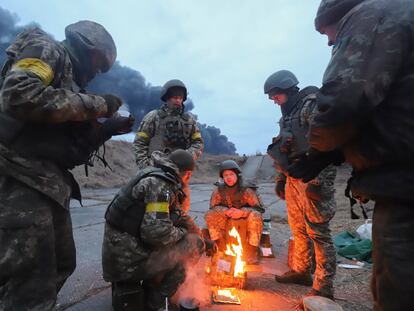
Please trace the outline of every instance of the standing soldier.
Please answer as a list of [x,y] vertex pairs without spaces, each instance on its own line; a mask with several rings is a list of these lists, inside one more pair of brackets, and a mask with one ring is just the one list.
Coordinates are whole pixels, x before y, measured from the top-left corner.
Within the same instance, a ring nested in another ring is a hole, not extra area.
[[[329,221],[334,215],[336,204],[334,198],[334,180],[336,176],[336,169],[332,166],[328,167],[314,179],[307,183],[287,175],[287,169],[290,159],[308,149],[307,135],[312,114],[315,104],[315,98],[314,94],[318,91],[317,87],[310,86],[300,90],[297,86],[299,82],[293,72],[282,70],[271,75],[264,84],[264,92],[272,100],[281,107],[282,115],[280,122],[280,132],[269,149],[269,154],[274,158],[278,173],[276,180],[276,194],[282,199],[286,199],[288,215],[288,221],[295,241],[294,256],[294,268],[281,276],[276,276],[277,281],[283,283],[295,283],[309,286],[312,285],[312,289],[308,295],[318,295],[333,298],[333,281],[336,269],[336,254],[329,226]],[[312,256],[312,244],[314,250],[316,266],[313,282],[311,276]]]
[[205,219],[211,239],[215,242],[219,250],[224,251],[226,250],[225,232],[228,219],[234,219],[247,218],[247,245],[245,260],[250,264],[256,264],[258,260],[257,254],[261,236],[263,225],[262,213],[264,212],[264,207],[259,196],[256,192],[256,187],[249,185],[243,181],[240,168],[236,162],[232,160],[226,160],[221,163],[220,168],[220,176],[224,181],[217,183],[217,188],[213,191],[210,201],[210,209],[205,215]]
[[[141,168],[151,165],[151,153],[156,150],[166,153],[179,149],[188,150],[196,161],[202,154],[204,143],[195,118],[191,113],[184,111],[184,103],[187,98],[187,89],[183,82],[179,80],[171,80],[165,83],[161,91],[160,97],[165,103],[160,109],[149,112],[143,119],[139,127],[134,143],[134,151],[138,167]],[[188,212],[190,205],[190,196],[189,183],[184,183],[183,188],[186,198],[182,207],[185,212]]]
[[113,285],[113,305],[115,311],[125,311],[140,310],[140,289],[142,280],[145,288],[145,310],[164,310],[165,298],[172,296],[176,291],[185,278],[185,265],[190,262],[196,262],[203,251],[204,244],[200,236],[200,231],[189,216],[182,213],[181,207],[183,196],[181,184],[189,179],[194,168],[194,160],[191,154],[179,149],[170,153],[167,159],[160,151],[152,152],[151,159],[153,165],[139,171],[135,177],[124,187],[119,192],[109,206],[105,215],[106,221],[103,245],[102,256],[104,279]]
[[69,206],[70,197],[79,198],[80,194],[78,186],[68,169],[87,162],[91,152],[114,134],[128,132],[132,125],[129,118],[111,118],[101,125],[96,118],[111,117],[118,109],[122,101],[114,95],[95,96],[81,90],[97,73],[109,71],[116,58],[116,47],[110,34],[99,24],[88,21],[81,21],[65,27],[66,41],[58,42],[39,28],[24,31],[7,50],[8,59],[1,72],[0,115],[0,310],[54,310],[57,293],[76,267],[76,260]]
[[376,201],[373,218],[373,273],[372,288],[374,299],[374,310],[407,310],[412,308],[412,298],[414,294],[414,208],[414,104],[414,2],[410,0],[322,0],[315,21],[316,30],[328,36],[329,45],[333,45],[332,57],[324,75],[322,87],[316,96],[317,112],[311,125],[310,142],[313,152],[290,170],[297,176],[309,178],[310,172],[306,168],[330,162],[337,151],[341,151],[353,168],[353,176],[349,182],[353,195],[363,201],[370,199]]

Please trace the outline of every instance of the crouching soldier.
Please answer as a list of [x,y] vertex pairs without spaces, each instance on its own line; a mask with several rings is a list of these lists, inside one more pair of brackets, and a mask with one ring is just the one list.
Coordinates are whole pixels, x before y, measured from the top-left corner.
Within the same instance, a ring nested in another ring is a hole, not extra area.
[[210,203],[210,210],[205,214],[205,219],[211,239],[216,242],[218,249],[224,251],[226,247],[225,237],[227,224],[228,219],[234,219],[247,218],[247,248],[245,251],[246,255],[245,259],[250,265],[258,262],[257,252],[260,241],[263,225],[262,213],[264,212],[264,208],[260,198],[254,187],[243,182],[240,168],[236,162],[232,160],[226,160],[221,163],[220,168],[220,176],[224,181],[217,183],[217,188],[212,192]]
[[[185,264],[194,263],[198,260],[204,249],[204,244],[200,236],[200,231],[191,218],[182,212],[181,206],[184,195],[181,188],[182,183],[189,179],[194,168],[194,160],[190,153],[180,149],[173,152],[167,157],[158,152],[151,154],[154,165],[141,170],[137,174],[127,185],[122,188],[110,204],[105,215],[106,221],[102,254],[102,258],[104,279],[113,284],[113,306],[115,311],[122,310],[163,310],[165,299],[173,295],[185,278]],[[145,307],[139,299],[141,288],[145,291]]]

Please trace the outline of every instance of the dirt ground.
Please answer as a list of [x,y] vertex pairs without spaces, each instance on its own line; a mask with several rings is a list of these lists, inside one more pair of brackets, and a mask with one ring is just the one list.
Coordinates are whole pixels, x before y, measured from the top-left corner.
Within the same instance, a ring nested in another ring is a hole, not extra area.
[[[100,160],[95,159],[94,163],[94,167],[88,167],[88,176],[85,175],[85,166],[77,166],[72,172],[82,188],[107,188],[120,187],[134,175],[137,170],[132,149],[132,144],[128,142],[110,140],[105,145],[105,154],[103,148],[100,149],[100,156],[104,155],[105,159],[108,163],[109,167],[105,168]],[[218,167],[221,162],[228,159],[232,159],[242,165],[245,160],[244,157],[230,155],[215,155],[203,154],[200,160],[196,162],[196,168],[191,179],[191,183],[212,183],[218,179]]]

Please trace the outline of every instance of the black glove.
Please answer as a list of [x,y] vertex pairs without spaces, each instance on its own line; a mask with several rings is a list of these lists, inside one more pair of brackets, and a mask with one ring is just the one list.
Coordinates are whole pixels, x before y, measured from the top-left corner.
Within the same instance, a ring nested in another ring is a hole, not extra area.
[[317,177],[320,172],[326,167],[331,164],[340,165],[344,160],[342,152],[338,151],[325,152],[321,152],[311,149],[309,151],[300,155],[293,159],[290,159],[292,163],[288,166],[287,171],[288,175],[295,178],[300,179],[306,183]]
[[132,127],[134,123],[135,119],[131,116],[127,117],[117,116],[119,115],[109,118],[102,124],[104,132],[109,136],[126,134],[132,131]]
[[278,180],[276,183],[275,190],[276,194],[280,199],[285,200],[285,189],[286,181],[284,180]]
[[114,95],[110,94],[103,94],[105,95],[101,95],[104,99],[106,103],[107,107],[107,112],[106,117],[110,117],[120,108],[122,104],[122,100],[118,97]]
[[216,252],[217,250],[218,249],[216,244],[215,241],[208,239],[205,238],[204,241],[205,245],[205,249],[206,253],[207,253],[211,254]]

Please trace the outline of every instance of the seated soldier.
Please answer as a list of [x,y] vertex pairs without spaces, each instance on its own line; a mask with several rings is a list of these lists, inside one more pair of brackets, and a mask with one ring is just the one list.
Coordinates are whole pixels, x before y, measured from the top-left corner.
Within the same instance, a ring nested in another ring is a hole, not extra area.
[[217,188],[212,192],[210,203],[210,209],[205,215],[205,219],[211,239],[216,242],[218,249],[222,251],[226,250],[225,232],[228,219],[234,219],[247,218],[247,243],[244,251],[246,256],[244,256],[248,264],[254,264],[258,262],[258,258],[257,253],[262,231],[263,224],[262,215],[264,211],[264,207],[259,196],[256,192],[256,187],[247,184],[243,182],[240,168],[236,162],[232,160],[226,160],[221,163],[220,168],[220,176],[223,181],[217,183]]
[[[194,166],[193,156],[186,151],[179,149],[170,154],[167,159],[162,153],[156,151],[151,155],[154,165],[138,171],[137,175],[125,186],[118,193],[108,207],[105,216],[106,220],[102,253],[103,274],[105,281],[112,282],[113,290],[113,303],[114,311],[151,310],[164,310],[165,299],[173,295],[185,278],[185,265],[197,262],[204,249],[204,244],[200,236],[201,232],[190,217],[181,211],[181,207],[184,197],[181,184],[189,179]],[[140,300],[141,280],[145,291],[145,308]]]

